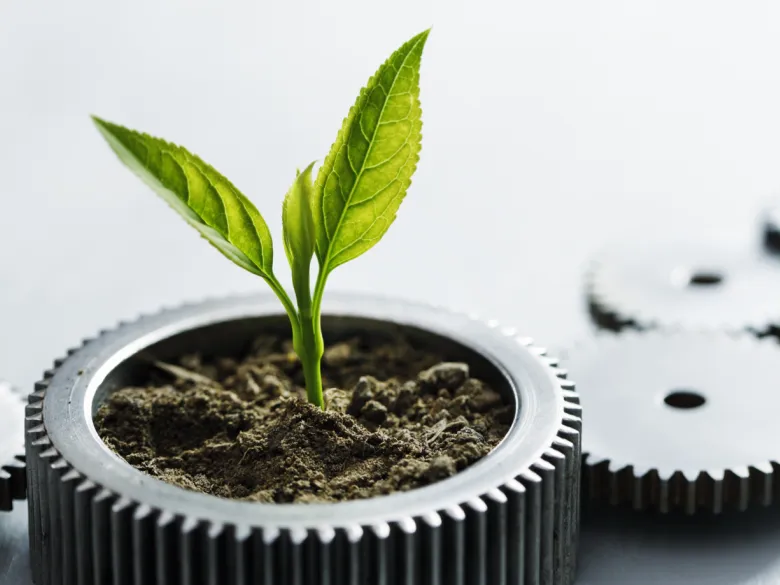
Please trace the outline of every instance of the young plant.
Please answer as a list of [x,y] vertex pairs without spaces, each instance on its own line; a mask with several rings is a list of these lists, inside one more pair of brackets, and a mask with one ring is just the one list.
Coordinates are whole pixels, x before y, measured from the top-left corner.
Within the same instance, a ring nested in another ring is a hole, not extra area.
[[[284,200],[282,214],[284,248],[292,273],[292,281],[297,303],[293,303],[273,272],[273,243],[267,224],[252,202],[218,171],[184,148],[94,117],[96,126],[122,162],[158,194],[213,246],[237,265],[263,278],[280,300],[290,320],[294,347],[304,372],[308,401],[324,408],[321,375],[321,360],[324,348],[321,324],[322,299],[329,274],[337,267],[360,256],[378,242],[390,226],[410,184],[421,150],[421,109],[419,99],[419,71],[423,48],[430,31],[424,31],[403,44],[371,77],[347,115],[335,141],[318,172],[316,181],[312,180],[313,163],[297,175]],[[316,256],[319,268],[312,291],[310,277],[312,256]]]

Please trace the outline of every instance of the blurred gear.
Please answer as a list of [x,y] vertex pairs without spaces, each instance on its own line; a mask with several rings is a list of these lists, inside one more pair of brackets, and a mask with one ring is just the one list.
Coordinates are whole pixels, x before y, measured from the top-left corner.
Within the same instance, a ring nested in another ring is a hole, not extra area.
[[647,243],[638,241],[608,250],[597,258],[587,276],[587,292],[591,315],[601,327],[615,331],[630,327],[638,329],[680,329],[737,332],[746,330],[761,335],[771,332],[773,325],[780,324],[780,257],[767,254],[762,251],[692,243]]
[[583,409],[587,414],[588,428],[583,438],[584,468],[584,492],[587,497],[616,505],[629,504],[638,509],[652,508],[664,513],[680,509],[689,515],[703,509],[717,514],[726,508],[743,510],[753,505],[770,505],[780,494],[780,485],[773,476],[780,470],[780,427],[777,414],[780,410],[780,348],[776,343],[746,335],[712,334],[688,332],[667,333],[657,331],[599,335],[595,341],[565,351],[561,364],[578,383]]
[[25,468],[24,461],[24,424],[25,400],[6,382],[0,380],[0,511],[11,511],[13,500],[24,499],[26,490]]
[[777,201],[765,210],[763,216],[763,233],[765,249],[771,253],[776,254],[780,254],[780,201]]

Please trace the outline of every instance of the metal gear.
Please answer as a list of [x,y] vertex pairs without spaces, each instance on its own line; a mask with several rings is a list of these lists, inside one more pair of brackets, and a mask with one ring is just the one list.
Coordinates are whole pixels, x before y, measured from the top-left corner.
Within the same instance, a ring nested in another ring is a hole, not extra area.
[[491,371],[519,405],[512,428],[501,444],[480,462],[453,477],[424,488],[372,499],[332,504],[264,504],[240,502],[187,491],[143,474],[113,455],[97,437],[91,416],[104,395],[138,374],[137,352],[149,351],[163,359],[209,343],[222,349],[240,346],[259,330],[285,327],[276,298],[265,296],[229,298],[164,311],[104,333],[58,361],[29,398],[26,422],[32,570],[37,585],[144,583],[150,585],[280,585],[452,585],[567,585],[573,582],[576,563],[579,510],[581,417],[577,393],[553,360],[510,330],[431,307],[358,295],[329,295],[324,310],[326,327],[405,327],[469,353],[486,372]]
[[746,330],[761,335],[771,332],[773,326],[780,324],[780,256],[774,256],[761,251],[682,242],[672,243],[636,241],[607,250],[594,261],[586,277],[586,285],[591,315],[600,326],[611,330],[657,328],[738,332]]
[[766,209],[763,214],[763,240],[765,249],[772,254],[780,254],[780,201],[777,201]]
[[8,511],[12,510],[14,500],[24,499],[26,494],[24,452],[24,400],[9,383],[0,380],[0,511]]
[[743,510],[753,505],[770,505],[780,494],[780,485],[775,476],[780,470],[780,425],[776,414],[780,411],[780,392],[774,387],[780,379],[780,346],[768,339],[759,340],[745,333],[737,335],[723,333],[651,331],[616,334],[603,333],[594,340],[563,352],[562,364],[578,381],[583,407],[588,413],[588,429],[584,439],[584,492],[587,498],[663,512],[681,510],[688,514],[703,510],[718,514],[726,508]]

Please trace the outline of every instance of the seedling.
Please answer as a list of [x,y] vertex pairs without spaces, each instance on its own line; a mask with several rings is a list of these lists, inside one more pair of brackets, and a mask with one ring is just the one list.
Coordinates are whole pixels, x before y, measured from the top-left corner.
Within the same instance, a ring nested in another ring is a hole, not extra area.
[[[184,148],[94,117],[94,122],[120,160],[159,195],[221,253],[241,267],[265,279],[282,303],[291,323],[294,349],[303,367],[308,401],[324,408],[321,374],[321,360],[324,349],[321,325],[321,304],[328,276],[337,267],[363,254],[380,240],[394,220],[415,171],[421,147],[421,109],[419,99],[419,71],[422,53],[429,31],[424,31],[403,44],[371,77],[347,115],[335,141],[313,181],[312,176],[313,163],[298,173],[284,199],[282,213],[284,249],[291,269],[296,305],[273,273],[273,241],[266,223],[252,202],[218,171]],[[312,257],[316,255],[319,268],[312,292],[310,277]]]

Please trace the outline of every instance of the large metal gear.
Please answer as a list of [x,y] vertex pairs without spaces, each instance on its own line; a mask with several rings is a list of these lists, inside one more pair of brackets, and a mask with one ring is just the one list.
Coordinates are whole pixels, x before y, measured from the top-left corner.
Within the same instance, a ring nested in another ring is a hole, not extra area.
[[780,495],[780,484],[775,477],[780,469],[780,427],[777,414],[780,410],[780,348],[775,341],[757,339],[745,333],[740,335],[653,331],[603,335],[563,352],[562,364],[578,381],[583,407],[588,412],[588,428],[583,445],[585,479],[583,489],[588,498],[663,512],[679,509],[689,514],[705,510],[718,514],[726,508],[742,510],[754,505],[768,505]]
[[593,263],[586,277],[586,285],[591,313],[597,323],[606,329],[619,330],[626,328],[649,329],[653,328],[722,331],[736,332],[746,330],[761,335],[771,332],[773,326],[780,324],[780,256],[766,253],[762,250],[732,248],[720,245],[677,242],[651,242],[637,240],[602,252]]
[[24,401],[22,396],[16,392],[12,386],[6,382],[0,380],[0,511],[10,511],[13,506],[13,501],[24,499],[26,491],[24,453]]
[[285,326],[275,298],[256,296],[204,302],[149,316],[101,335],[57,362],[29,399],[27,422],[27,450],[32,569],[37,585],[143,584],[148,585],[415,585],[567,585],[573,582],[576,563],[580,493],[580,408],[573,385],[544,353],[510,330],[438,309],[365,296],[331,294],[324,307],[326,331],[338,327],[409,327],[475,356],[480,369],[500,376],[495,380],[519,402],[511,430],[500,445],[480,462],[453,477],[424,488],[373,499],[331,504],[263,504],[234,501],[183,490],[141,473],[112,454],[97,437],[91,417],[104,394],[126,383],[141,367],[133,356],[142,350],[164,359],[209,343],[223,350],[244,343],[259,331]]

